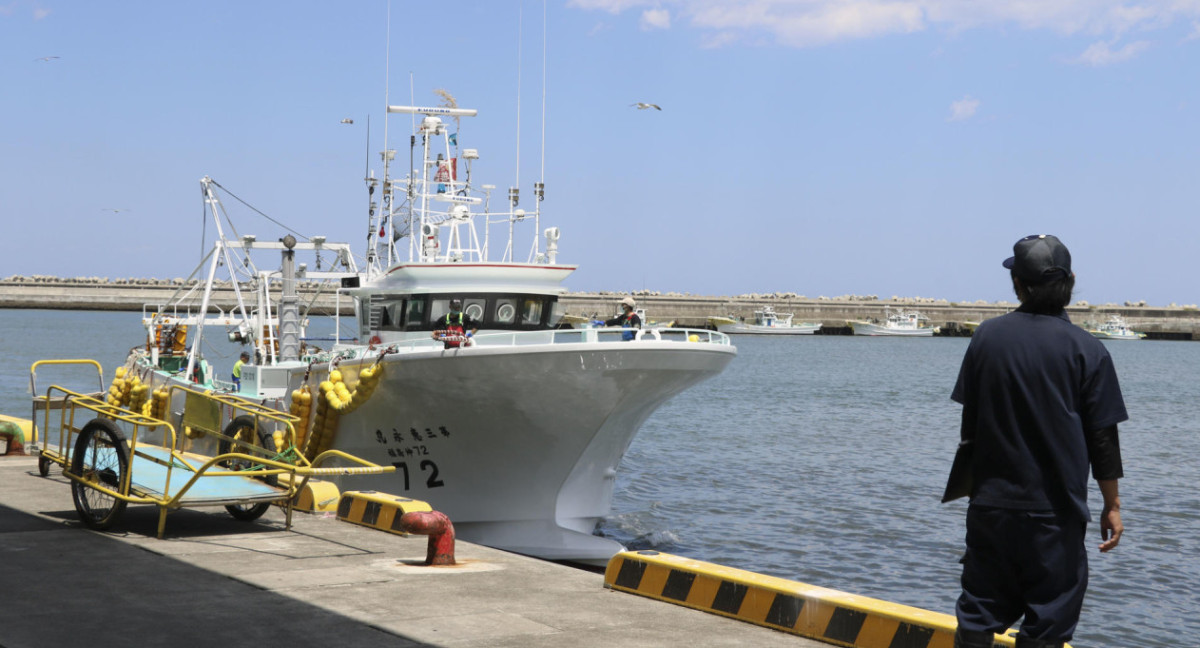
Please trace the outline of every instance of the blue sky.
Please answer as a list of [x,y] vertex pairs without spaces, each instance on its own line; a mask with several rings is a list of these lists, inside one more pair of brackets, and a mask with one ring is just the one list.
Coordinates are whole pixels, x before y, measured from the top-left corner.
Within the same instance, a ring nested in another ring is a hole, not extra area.
[[[387,2],[119,2],[0,0],[0,213],[7,234],[0,274],[171,278],[189,273],[200,257],[201,208],[198,179],[207,174],[255,207],[300,231],[360,245],[366,233],[367,119],[370,115],[370,166],[379,174],[386,91],[392,104],[415,103],[436,106],[440,87],[480,114],[463,122],[459,144],[480,149],[475,178],[505,188],[517,179],[517,105],[520,100],[520,186],[525,197],[542,174],[543,87],[545,91],[543,224],[562,229],[559,262],[581,265],[566,285],[573,291],[646,289],[708,295],[780,292],[833,297],[849,294],[995,301],[1012,298],[1001,262],[1021,235],[1054,232],[1073,250],[1078,299],[1097,302],[1200,303],[1197,203],[1200,166],[1200,1],[1030,0],[606,0],[391,3],[389,55]],[[265,222],[233,209],[242,233],[276,234]],[[403,149],[408,118],[394,115],[389,124],[389,146]],[[657,103],[662,111],[634,109],[636,101]]]

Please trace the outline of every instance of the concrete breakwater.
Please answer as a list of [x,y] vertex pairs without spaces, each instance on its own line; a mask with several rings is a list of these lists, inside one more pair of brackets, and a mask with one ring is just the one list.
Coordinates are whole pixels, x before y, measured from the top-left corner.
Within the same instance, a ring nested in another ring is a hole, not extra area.
[[[954,302],[924,298],[902,298],[882,299],[872,296],[850,296],[834,298],[808,298],[790,293],[730,296],[700,296],[642,291],[633,294],[652,322],[674,322],[676,326],[705,327],[712,316],[752,318],[755,310],[769,305],[778,313],[793,313],[795,322],[818,322],[831,329],[844,328],[846,320],[878,320],[884,316],[885,307],[918,310],[931,324],[952,332],[963,329],[963,323],[983,321],[1015,309],[1015,302]],[[50,277],[11,277],[0,280],[0,308],[103,310],[155,312],[159,306],[189,291],[195,291],[194,304],[199,304],[199,287],[195,281],[138,279],[109,281],[96,279],[70,279]],[[1200,309],[1194,306],[1152,306],[1142,303],[1092,305],[1080,302],[1067,310],[1073,322],[1086,326],[1099,325],[1113,315],[1122,315],[1133,329],[1147,333],[1150,338],[1177,339],[1200,339]],[[568,293],[559,299],[568,314],[610,319],[617,313],[619,300],[628,293],[607,292],[589,293]],[[327,315],[337,309],[344,315],[354,314],[351,300],[328,285],[302,281],[297,288],[303,309]],[[226,282],[214,290],[211,308],[228,312],[237,306],[236,292]],[[243,288],[243,299],[254,300]]]

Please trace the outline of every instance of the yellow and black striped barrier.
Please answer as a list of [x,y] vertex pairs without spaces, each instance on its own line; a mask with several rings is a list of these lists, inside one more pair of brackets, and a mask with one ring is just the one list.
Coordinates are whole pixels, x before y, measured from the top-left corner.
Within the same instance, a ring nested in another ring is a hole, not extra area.
[[[340,503],[339,489],[331,482],[314,479],[309,479],[296,495],[292,505],[297,510],[312,512],[322,512],[335,511]],[[291,475],[285,474],[280,476],[280,483],[287,485],[290,481]]]
[[[956,624],[955,616],[925,610],[653,551],[621,552],[609,560],[605,574],[606,587],[710,612],[834,644],[859,648],[952,648]],[[1011,636],[995,635],[993,646],[1016,646]]]
[[342,493],[338,504],[337,515],[338,519],[400,535],[408,535],[400,527],[400,518],[408,512],[432,511],[432,507],[426,502],[373,491],[347,491]]

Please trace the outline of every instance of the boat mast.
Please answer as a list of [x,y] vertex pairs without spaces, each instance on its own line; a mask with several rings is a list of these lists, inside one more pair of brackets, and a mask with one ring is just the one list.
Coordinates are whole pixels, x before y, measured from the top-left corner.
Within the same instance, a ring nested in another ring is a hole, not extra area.
[[287,234],[281,241],[285,249],[282,253],[282,284],[279,311],[279,359],[283,361],[299,360],[301,331],[296,285],[294,251],[297,241],[293,235]]
[[[230,271],[231,284],[234,290],[240,312],[245,318],[246,310],[239,284],[233,274],[234,265],[221,223],[220,214],[223,208],[213,188],[214,182],[209,176],[204,176],[201,180],[206,208],[212,216],[216,232],[216,241],[214,245],[217,253],[212,255],[197,320],[196,330],[188,357],[185,376],[191,376],[200,352],[199,346],[203,339],[203,330],[211,299],[211,295],[217,267],[223,262]],[[247,268],[252,272],[257,272],[247,255],[245,262]]]
[[[396,106],[388,105],[387,114],[426,115],[419,128],[422,138],[422,160],[420,169],[411,169],[408,179],[409,195],[410,235],[420,231],[421,242],[417,244],[415,236],[411,236],[414,240],[410,242],[410,261],[429,262],[437,260],[437,253],[439,224],[430,217],[430,187],[438,182],[436,175],[439,168],[438,164],[430,160],[431,137],[445,134],[445,126],[437,116],[470,117],[477,115],[477,110],[471,109],[440,107]],[[458,204],[479,202],[478,198],[460,197],[454,192],[455,180],[453,175],[446,181],[447,191],[442,195],[447,202]],[[412,192],[413,184],[419,184],[419,209],[412,203],[417,198]],[[444,162],[448,168],[451,163],[447,144]],[[386,151],[385,162],[392,157],[393,151]],[[457,233],[457,221],[452,221],[452,226]],[[432,180],[429,175],[432,169],[435,175]],[[419,211],[419,220],[414,220],[418,217],[413,211]],[[415,140],[410,142],[410,148],[415,145]],[[451,213],[462,213],[452,209]],[[454,250],[448,250],[448,256]]]

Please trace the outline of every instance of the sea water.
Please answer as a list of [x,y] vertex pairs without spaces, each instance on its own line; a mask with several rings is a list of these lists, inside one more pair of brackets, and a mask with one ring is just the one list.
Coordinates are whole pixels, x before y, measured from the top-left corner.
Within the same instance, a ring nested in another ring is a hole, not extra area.
[[[735,338],[740,354],[721,375],[676,397],[652,416],[635,439],[618,472],[613,512],[600,529],[636,549],[647,548],[950,614],[959,592],[960,560],[964,544],[966,502],[939,503],[959,435],[960,407],[949,398],[968,339],[816,336],[743,336]],[[1125,476],[1120,482],[1125,533],[1117,550],[1099,554],[1100,528],[1094,520],[1087,529],[1091,582],[1073,646],[1121,648],[1195,645],[1200,632],[1200,473],[1200,342],[1108,341],[1131,419],[1119,427]],[[1095,514],[1102,506],[1094,483],[1089,504]]]
[[[636,549],[647,548],[945,613],[954,613],[963,544],[965,502],[938,503],[957,441],[960,407],[948,399],[968,340],[951,338],[881,338],[825,336],[735,337],[740,354],[722,374],[674,398],[653,415],[636,437],[618,472],[613,512],[597,530]],[[1200,342],[1109,341],[1131,419],[1120,426],[1125,475],[1121,487],[1126,533],[1116,551],[1100,555],[1097,522],[1087,528],[1091,583],[1074,643],[1075,647],[1152,648],[1192,645],[1200,634],[1200,491],[1200,442],[1196,421],[1200,419]],[[0,413],[29,417],[29,365],[44,358],[92,358],[103,364],[106,385],[130,348],[144,343],[139,313],[0,309]],[[240,348],[212,336],[203,351],[220,376],[228,374]],[[52,369],[39,370],[39,390],[54,378]],[[1093,484],[1091,507],[1101,506]]]

